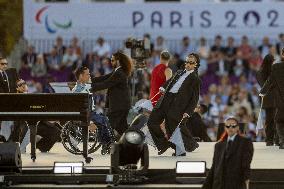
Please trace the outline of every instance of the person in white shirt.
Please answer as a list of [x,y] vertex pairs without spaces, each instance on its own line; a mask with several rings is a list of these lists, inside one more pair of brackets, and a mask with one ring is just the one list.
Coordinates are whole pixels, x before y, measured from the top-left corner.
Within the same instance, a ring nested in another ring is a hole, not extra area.
[[97,40],[97,41],[93,49],[93,53],[95,53],[100,57],[109,57],[110,55],[111,50],[110,45],[106,42],[105,41],[102,37],[99,37]]

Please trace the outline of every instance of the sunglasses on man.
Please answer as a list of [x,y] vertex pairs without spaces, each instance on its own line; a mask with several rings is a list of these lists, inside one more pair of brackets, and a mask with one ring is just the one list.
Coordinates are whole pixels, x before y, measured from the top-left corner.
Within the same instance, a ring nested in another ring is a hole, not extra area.
[[8,65],[8,63],[0,63],[0,65],[4,65],[2,66],[7,65]]
[[23,87],[21,86],[26,85],[26,82],[22,82],[22,83],[17,84],[17,87]]
[[191,61],[185,61],[185,64],[189,64],[192,65],[196,63],[192,61]]
[[239,126],[237,125],[228,125],[224,126],[228,129],[231,128],[235,128]]

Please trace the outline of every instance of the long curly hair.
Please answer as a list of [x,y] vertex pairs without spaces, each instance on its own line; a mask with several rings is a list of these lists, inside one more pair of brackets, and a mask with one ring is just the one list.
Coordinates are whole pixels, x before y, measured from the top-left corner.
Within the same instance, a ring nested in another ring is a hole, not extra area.
[[190,57],[188,56],[193,56],[196,60],[197,65],[195,69],[196,72],[200,66],[200,58],[198,54],[196,53],[191,53],[187,56]]
[[112,55],[114,56],[116,60],[118,60],[121,67],[128,77],[131,75],[133,69],[133,65],[132,61],[129,56],[128,56],[120,51],[118,51]]
[[264,58],[262,63],[260,69],[263,70],[264,75],[264,79],[267,80],[271,73],[272,65],[274,61],[275,60],[273,55],[269,54],[267,54]]

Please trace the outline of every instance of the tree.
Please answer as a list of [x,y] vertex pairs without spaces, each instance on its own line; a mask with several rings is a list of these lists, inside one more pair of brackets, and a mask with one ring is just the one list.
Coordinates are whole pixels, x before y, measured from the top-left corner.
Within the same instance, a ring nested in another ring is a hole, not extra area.
[[19,38],[23,35],[23,0],[0,0],[0,53],[4,56],[8,56],[17,42]]

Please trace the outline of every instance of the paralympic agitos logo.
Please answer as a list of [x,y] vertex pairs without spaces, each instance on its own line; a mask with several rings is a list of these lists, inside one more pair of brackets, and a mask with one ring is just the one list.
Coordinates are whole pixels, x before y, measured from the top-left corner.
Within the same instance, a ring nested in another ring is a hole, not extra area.
[[70,28],[72,25],[72,20],[70,20],[64,23],[61,23],[53,19],[50,19],[49,16],[47,9],[50,7],[48,6],[46,6],[38,10],[36,14],[35,19],[37,23],[42,24],[42,18],[44,18],[44,25],[47,32],[52,33],[52,34],[57,32],[57,31],[61,29],[65,30]]

